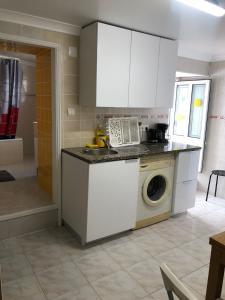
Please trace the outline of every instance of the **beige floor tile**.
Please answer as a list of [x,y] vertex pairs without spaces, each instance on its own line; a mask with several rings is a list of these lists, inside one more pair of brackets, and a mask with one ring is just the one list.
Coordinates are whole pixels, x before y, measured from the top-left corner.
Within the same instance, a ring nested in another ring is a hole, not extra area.
[[196,236],[193,234],[180,228],[180,227],[174,225],[166,228],[156,228],[155,227],[154,232],[157,233],[163,238],[173,243],[178,246],[196,239]]
[[152,293],[162,288],[163,287],[163,283],[161,274],[158,261],[155,260],[151,258],[149,259],[134,265],[131,267],[127,269],[127,271],[131,277],[137,281],[144,289],[148,294]]
[[176,247],[177,246],[173,243],[161,237],[160,236],[160,235],[156,233],[151,231],[145,235],[137,238],[133,241],[137,244],[152,255],[153,256],[155,256],[165,252],[171,249]]
[[78,260],[75,260],[76,264],[80,270],[89,281],[95,281],[98,279],[117,271],[121,269],[119,265],[104,251],[99,251],[93,254],[89,254],[82,257]]
[[9,282],[3,284],[3,299],[6,300],[42,300],[46,299],[43,294],[41,290],[38,282],[34,276],[28,276],[26,277],[20,278],[20,279]]
[[[168,300],[168,298],[165,288],[162,289],[152,294],[151,293],[151,297],[155,300]],[[196,292],[192,290],[191,291],[198,300],[203,300],[205,299],[201,295]],[[175,294],[174,296],[174,300],[179,300],[177,296]]]
[[42,271],[51,267],[53,267],[66,262],[71,262],[71,260],[69,256],[64,252],[60,246],[56,245],[49,245],[49,246],[38,248],[40,249],[29,251],[31,252],[26,252],[27,259],[29,260],[31,266],[34,271],[34,272],[38,272]]
[[62,296],[55,298],[55,300],[100,300],[99,296],[97,294],[93,288],[91,286],[87,285],[83,287],[74,292],[68,293]]
[[0,259],[8,257],[19,254],[23,254],[23,250],[18,241],[16,238],[9,238],[11,239],[2,240],[4,241],[0,242]]
[[188,254],[201,261],[202,263],[207,264],[208,264],[210,260],[211,248],[208,241],[204,241],[200,239],[198,239],[183,245],[179,248],[181,249]]
[[109,253],[112,258],[121,266],[124,267],[128,267],[134,264],[142,261],[149,258],[150,256],[147,252],[134,242],[128,242],[119,246],[115,246],[105,250]]
[[87,284],[87,282],[82,274],[76,266],[71,262],[69,263],[62,264],[56,267],[50,268],[44,271],[37,274],[37,277],[43,290],[45,295],[46,295],[47,299],[55,299],[68,293],[73,292],[78,293],[79,289]]
[[56,239],[55,238],[50,232],[46,230],[42,230],[31,234],[27,234],[22,236],[18,238],[18,241],[21,246],[25,252],[29,251],[36,250],[39,248],[56,243]]
[[118,271],[118,272],[100,279],[93,283],[93,285],[98,294],[101,296],[102,300],[135,300],[143,298],[146,294],[146,293],[142,287],[125,272],[123,271]]
[[0,259],[0,264],[2,271],[2,278],[3,282],[11,281],[22,277],[27,276],[33,274],[32,269],[27,259],[24,255],[20,254],[20,255],[11,256],[3,259]]
[[161,263],[159,264],[164,263],[168,264],[169,268],[179,277],[182,277],[198,269],[204,265],[205,264],[196,259],[182,250],[178,248],[175,248],[161,255],[154,257]]
[[[209,267],[208,265],[182,278],[182,281],[192,289],[196,291],[198,293],[205,297],[206,293],[207,283],[208,277]],[[225,283],[224,281],[223,288],[222,297],[224,300],[225,294]]]

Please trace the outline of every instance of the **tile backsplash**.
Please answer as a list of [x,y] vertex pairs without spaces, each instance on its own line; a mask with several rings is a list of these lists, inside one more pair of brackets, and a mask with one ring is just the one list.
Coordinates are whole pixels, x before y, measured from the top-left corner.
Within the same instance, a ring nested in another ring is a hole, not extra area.
[[95,134],[95,128],[100,124],[106,119],[114,117],[127,117],[136,116],[141,123],[143,129],[147,126],[152,126],[156,123],[168,123],[169,112],[168,109],[160,109],[120,108],[94,108],[77,105],[75,107],[75,113],[72,117],[67,115],[67,108],[64,116],[67,120],[66,124],[64,140],[64,147],[84,146],[88,143],[93,143],[93,138]]

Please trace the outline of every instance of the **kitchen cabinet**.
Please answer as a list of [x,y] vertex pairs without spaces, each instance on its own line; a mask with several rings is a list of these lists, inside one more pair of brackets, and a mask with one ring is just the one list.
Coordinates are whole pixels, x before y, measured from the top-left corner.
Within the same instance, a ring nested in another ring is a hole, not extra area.
[[130,55],[131,37],[131,31],[121,28],[101,23],[95,23],[81,30],[80,63],[80,103],[84,105],[90,105],[100,107],[128,107],[128,96]]
[[180,152],[177,156],[176,161],[174,181],[173,196],[172,210],[173,214],[176,214],[186,212],[190,208],[195,206],[195,200],[197,185],[198,168],[199,162],[200,150],[196,150],[194,151],[184,152]]
[[138,179],[139,159],[108,162],[94,164],[90,164],[63,152],[62,171],[62,217],[65,223],[77,233],[83,244],[102,238],[131,229],[135,227],[138,192]]
[[154,36],[138,32],[132,32],[131,56],[130,73],[129,96],[129,107],[145,107],[147,108],[155,106],[156,91],[157,81],[158,61],[160,41],[159,37]]
[[163,38],[102,23],[96,22],[81,29],[80,48],[80,104],[84,105],[100,107],[142,107],[146,108],[163,107],[172,107],[175,78],[177,50],[177,45],[175,41],[170,40]]
[[159,57],[158,62],[158,66],[157,85],[156,90],[155,107],[162,107],[171,108],[173,105],[173,98],[176,73],[177,51],[177,42],[168,39],[160,38]]

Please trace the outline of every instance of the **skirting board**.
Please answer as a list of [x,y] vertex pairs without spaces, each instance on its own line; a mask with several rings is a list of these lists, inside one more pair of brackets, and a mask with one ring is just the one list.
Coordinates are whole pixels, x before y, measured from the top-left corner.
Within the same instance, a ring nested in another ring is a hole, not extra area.
[[138,229],[149,226],[150,225],[152,225],[159,222],[169,219],[171,215],[171,212],[168,212],[152,217],[136,222],[136,226],[134,230],[137,229]]

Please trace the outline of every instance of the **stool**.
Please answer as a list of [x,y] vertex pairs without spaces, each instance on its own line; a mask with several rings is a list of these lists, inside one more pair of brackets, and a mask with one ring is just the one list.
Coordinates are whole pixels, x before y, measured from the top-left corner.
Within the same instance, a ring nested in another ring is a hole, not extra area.
[[210,175],[209,180],[207,191],[206,197],[206,201],[208,200],[208,196],[210,187],[211,179],[212,175],[216,175],[217,176],[216,178],[216,182],[214,196],[216,197],[217,190],[218,178],[220,176],[224,176],[225,178],[225,170],[213,170]]

